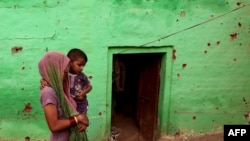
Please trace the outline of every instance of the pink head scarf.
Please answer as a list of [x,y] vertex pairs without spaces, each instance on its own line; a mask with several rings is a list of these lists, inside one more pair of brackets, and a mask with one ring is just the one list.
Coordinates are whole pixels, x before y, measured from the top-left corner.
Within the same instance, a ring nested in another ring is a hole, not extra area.
[[54,51],[50,51],[45,54],[40,61],[38,65],[40,74],[42,78],[46,80],[55,91],[58,97],[62,107],[64,116],[67,117],[71,116],[76,114],[76,105],[74,101],[70,96],[70,92],[67,74],[65,77],[65,70],[68,66],[70,60],[67,56],[61,53]]

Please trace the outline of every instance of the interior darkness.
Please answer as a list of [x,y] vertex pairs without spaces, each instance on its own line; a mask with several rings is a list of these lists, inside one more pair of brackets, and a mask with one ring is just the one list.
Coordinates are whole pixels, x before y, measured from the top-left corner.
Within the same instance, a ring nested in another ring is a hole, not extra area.
[[138,87],[139,83],[140,71],[158,55],[159,57],[159,54],[154,54],[144,53],[142,54],[115,54],[113,58],[118,57],[121,62],[125,65],[125,84],[124,91],[119,93],[112,92],[112,98],[117,101],[116,102],[114,109],[117,114],[122,113],[129,114],[134,117],[136,113],[137,97]]
[[114,75],[114,71],[115,58],[119,58],[120,62],[124,63],[125,69],[125,80],[124,91],[120,92],[114,91],[115,86],[113,81],[112,87],[112,111],[111,126],[114,127],[118,128],[121,133],[118,137],[118,141],[138,141],[139,139],[139,125],[136,121],[136,116],[137,104],[139,84],[140,74],[149,64],[155,63],[156,60],[162,57],[162,54],[158,53],[141,53],[139,54],[114,54],[113,56],[113,76]]
[[145,62],[143,61],[142,57],[144,56],[137,54],[130,54],[126,55],[113,55],[115,56],[113,57],[118,56],[121,62],[123,62],[126,70],[125,71],[125,80],[124,91],[119,93],[117,93],[113,92],[112,95],[115,101],[114,109],[116,114],[120,114],[121,113],[129,115],[133,117],[135,116],[136,108],[137,95],[139,78],[139,73],[141,68],[141,64]]
[[156,53],[141,53],[139,54],[115,54],[112,58],[118,57],[120,61],[124,64],[126,70],[125,71],[125,84],[124,91],[119,93],[113,92],[112,93],[113,109],[114,113],[112,114],[124,114],[128,116],[132,116],[132,118],[135,118],[136,114],[137,98],[138,89],[140,73],[142,69],[152,62],[158,57],[162,55],[160,55]]

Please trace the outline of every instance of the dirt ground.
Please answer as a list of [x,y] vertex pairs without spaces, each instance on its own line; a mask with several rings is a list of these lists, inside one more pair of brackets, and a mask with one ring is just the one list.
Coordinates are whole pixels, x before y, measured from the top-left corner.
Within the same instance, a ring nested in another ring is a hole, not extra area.
[[[121,114],[115,116],[115,121],[113,125],[117,128],[119,132],[119,136],[117,137],[117,141],[143,141],[143,139],[141,139],[141,137],[137,127],[133,124],[133,119],[127,116]],[[182,135],[170,136],[165,136],[161,137],[158,141],[223,141],[224,139],[224,133],[220,132],[221,133],[212,133],[194,136],[189,135],[189,136]]]
[[[134,119],[128,114],[121,113],[119,114],[114,112],[114,116],[112,122],[112,127],[115,127],[118,132],[117,141],[143,141],[143,140],[139,132],[139,130],[135,123]],[[193,136],[189,135],[190,136],[184,135],[179,135],[167,136],[163,136],[158,140],[156,141],[223,141],[224,139],[224,133],[222,132],[216,132],[211,133],[207,133],[207,134]]]
[[224,139],[224,134],[222,133],[214,133],[212,134],[206,134],[197,136],[193,136],[177,137],[172,137],[166,136],[159,139],[158,141],[223,141]]

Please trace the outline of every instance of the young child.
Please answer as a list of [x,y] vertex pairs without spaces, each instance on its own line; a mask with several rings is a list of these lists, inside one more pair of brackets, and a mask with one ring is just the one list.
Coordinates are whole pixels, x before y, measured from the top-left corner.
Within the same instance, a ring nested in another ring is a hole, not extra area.
[[[67,54],[67,56],[70,60],[70,64],[69,62],[70,69],[68,74],[69,78],[70,88],[70,94],[71,96],[75,101],[77,105],[77,111],[80,113],[87,113],[88,105],[89,105],[88,102],[86,94],[90,92],[92,90],[92,86],[86,75],[82,72],[83,68],[86,64],[88,60],[87,56],[84,51],[81,50],[77,48],[72,48]],[[42,88],[47,85],[47,82],[45,80],[41,80],[41,88]]]
[[73,97],[77,105],[77,111],[80,113],[86,113],[88,108],[88,102],[86,94],[92,90],[92,86],[86,75],[82,72],[83,68],[86,64],[88,60],[87,55],[82,50],[75,48],[69,51],[67,55],[70,60],[69,80],[70,86],[70,92],[72,99]]

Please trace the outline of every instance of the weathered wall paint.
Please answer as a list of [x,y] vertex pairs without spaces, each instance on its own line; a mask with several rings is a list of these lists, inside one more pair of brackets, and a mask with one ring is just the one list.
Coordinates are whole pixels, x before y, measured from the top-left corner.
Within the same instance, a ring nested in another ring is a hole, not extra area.
[[[109,46],[155,46],[174,45],[173,57],[173,65],[171,81],[171,93],[168,97],[171,106],[164,109],[170,109],[161,111],[163,115],[161,120],[163,125],[162,134],[195,134],[222,131],[224,124],[249,124],[244,114],[249,111],[250,91],[250,73],[249,69],[250,57],[250,19],[249,15],[250,9],[249,0],[212,0],[208,1],[198,0],[181,1],[177,0],[154,1],[150,0],[129,0],[125,1],[119,0],[108,1],[90,0],[85,1],[75,0],[14,1],[2,0],[0,4],[0,38],[1,42],[0,49],[0,84],[0,139],[16,139],[23,140],[27,135],[33,139],[47,139],[49,133],[39,101],[39,76],[37,68],[37,63],[44,53],[49,50],[57,50],[65,53],[72,47],[82,48],[88,55],[89,61],[84,71],[90,76],[92,76],[93,90],[89,95],[90,106],[89,117],[91,122],[87,132],[91,141],[105,139],[108,129],[109,122],[107,110],[110,106],[107,90],[108,70],[109,63],[107,58]],[[23,48],[15,52],[16,48]],[[162,106],[167,105],[166,100]]]

